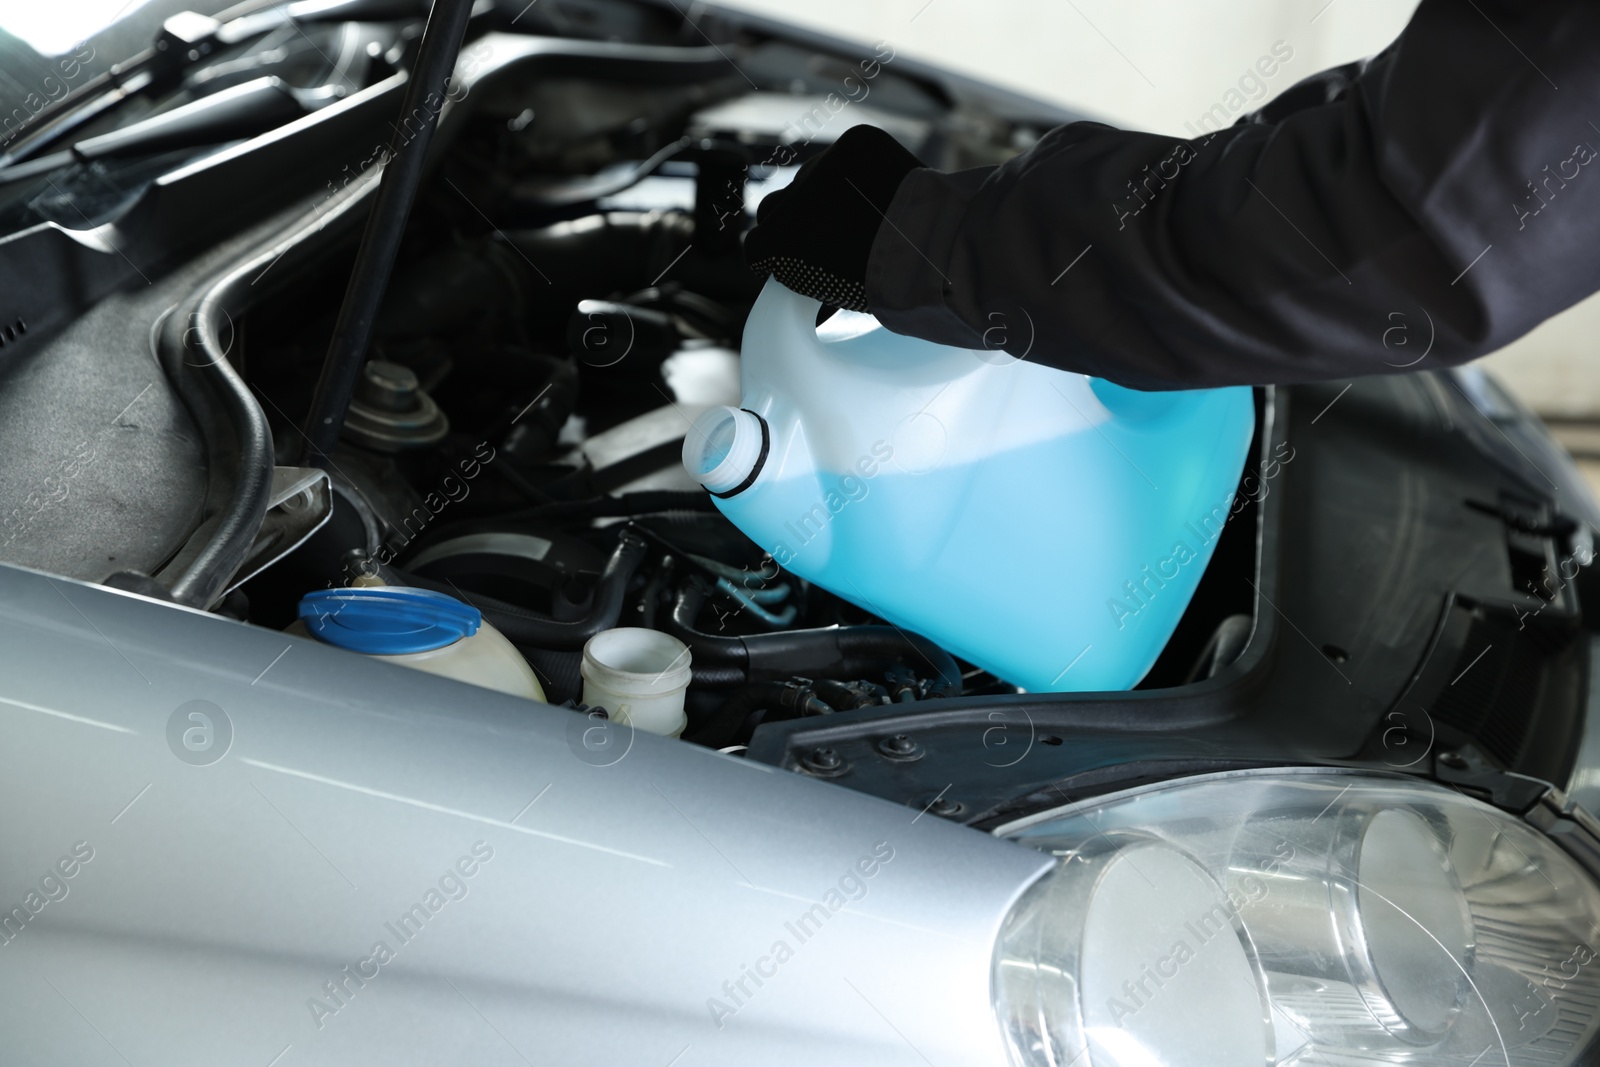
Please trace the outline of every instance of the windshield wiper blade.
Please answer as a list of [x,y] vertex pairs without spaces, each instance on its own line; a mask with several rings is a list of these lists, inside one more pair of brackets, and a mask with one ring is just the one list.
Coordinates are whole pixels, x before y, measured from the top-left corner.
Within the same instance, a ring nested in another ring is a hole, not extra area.
[[24,181],[66,166],[100,160],[202,147],[254,136],[301,117],[309,112],[298,93],[277,77],[269,76],[251,80],[113,131],[76,142],[67,149],[0,168],[0,185]]

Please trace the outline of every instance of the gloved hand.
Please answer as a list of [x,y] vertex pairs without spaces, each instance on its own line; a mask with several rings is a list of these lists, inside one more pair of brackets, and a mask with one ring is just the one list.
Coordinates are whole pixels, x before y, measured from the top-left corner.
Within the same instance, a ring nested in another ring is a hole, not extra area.
[[758,212],[758,223],[745,240],[745,256],[750,269],[760,274],[771,273],[788,288],[829,305],[867,313],[865,283],[870,249],[895,193],[907,173],[923,165],[887,133],[877,127],[858,125],[844,132],[835,143],[802,166],[791,185],[762,199]]

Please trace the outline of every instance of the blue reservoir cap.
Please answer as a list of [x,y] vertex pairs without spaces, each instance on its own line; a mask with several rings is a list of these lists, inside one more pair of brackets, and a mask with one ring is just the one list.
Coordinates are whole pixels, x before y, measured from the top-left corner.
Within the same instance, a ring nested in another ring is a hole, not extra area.
[[298,615],[313,636],[326,643],[366,654],[395,655],[436,650],[477,632],[482,621],[479,610],[443,593],[408,587],[366,587],[314,590],[299,601]]

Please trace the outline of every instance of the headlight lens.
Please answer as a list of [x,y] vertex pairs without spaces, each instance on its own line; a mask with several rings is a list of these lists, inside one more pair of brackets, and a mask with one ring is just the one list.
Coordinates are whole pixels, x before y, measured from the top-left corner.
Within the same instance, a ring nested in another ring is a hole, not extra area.
[[997,943],[993,981],[996,1009],[1016,1067],[1245,1067],[1249,1065],[1435,1064],[1462,1067],[1547,1067],[1577,1063],[1600,1019],[1600,888],[1558,846],[1522,822],[1456,792],[1416,781],[1320,772],[1274,771],[1191,779],[1122,795],[1099,806],[1017,823],[999,832],[1060,857],[1060,863],[1017,903]]

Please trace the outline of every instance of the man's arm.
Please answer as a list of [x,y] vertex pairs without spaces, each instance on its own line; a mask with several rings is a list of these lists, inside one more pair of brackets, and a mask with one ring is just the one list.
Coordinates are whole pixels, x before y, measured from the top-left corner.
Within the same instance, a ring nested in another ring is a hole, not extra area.
[[1513,4],[1496,0],[1424,0],[1404,34],[1330,101],[1261,116],[1193,142],[1078,122],[1053,131],[1027,152],[1001,166],[947,174],[918,168],[899,185],[870,250],[866,302],[889,329],[963,347],[989,347],[1143,389],[1304,381],[1459,364],[1493,351],[1600,288],[1600,7],[1578,0]]

